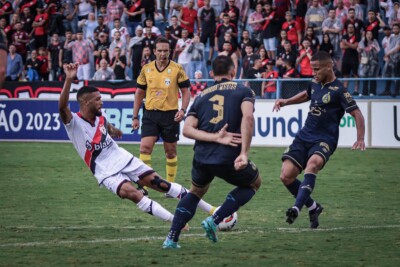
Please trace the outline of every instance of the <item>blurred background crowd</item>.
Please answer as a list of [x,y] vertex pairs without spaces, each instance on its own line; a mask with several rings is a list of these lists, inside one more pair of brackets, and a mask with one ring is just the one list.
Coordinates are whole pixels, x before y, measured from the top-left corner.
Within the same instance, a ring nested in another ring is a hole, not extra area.
[[[27,0],[0,0],[0,28],[8,40],[7,81],[63,81],[62,65],[69,62],[79,62],[78,80],[136,80],[143,65],[154,60],[153,48],[156,39],[161,36],[167,37],[171,45],[170,59],[182,64],[192,83],[192,96],[196,95],[208,85],[200,79],[207,79],[212,59],[219,54],[228,55],[234,60],[238,79],[245,79],[259,97],[276,98],[276,78],[312,78],[310,60],[315,51],[322,50],[330,53],[334,62],[337,76],[345,78],[365,78],[351,83],[343,81],[353,95],[373,97],[377,95],[397,97],[400,89],[400,81],[386,80],[378,90],[377,81],[366,78],[385,77],[400,77],[400,3],[392,0],[203,0]],[[261,81],[257,79],[273,79]]]

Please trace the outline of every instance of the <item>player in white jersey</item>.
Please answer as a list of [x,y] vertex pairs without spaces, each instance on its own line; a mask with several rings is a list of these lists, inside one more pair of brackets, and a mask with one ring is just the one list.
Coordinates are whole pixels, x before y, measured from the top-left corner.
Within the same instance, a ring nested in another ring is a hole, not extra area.
[[[167,193],[173,197],[179,198],[186,194],[187,190],[180,185],[175,183],[171,183],[165,180],[158,174],[140,160],[124,149],[119,146],[112,138],[122,136],[122,132],[107,121],[101,110],[103,105],[99,90],[95,87],[85,86],[80,89],[77,94],[77,98],[79,105],[79,112],[74,113],[68,108],[69,95],[71,84],[77,73],[78,64],[66,64],[64,68],[66,79],[60,96],[59,105],[60,116],[66,128],[68,135],[79,155],[90,169],[98,181],[99,185],[104,186],[123,199],[128,199],[136,203],[139,209],[163,220],[172,222],[173,216],[172,214],[155,201],[150,199],[133,186],[132,182],[136,183],[142,186],[146,186],[162,193]],[[198,207],[211,214],[216,208],[202,200]]]

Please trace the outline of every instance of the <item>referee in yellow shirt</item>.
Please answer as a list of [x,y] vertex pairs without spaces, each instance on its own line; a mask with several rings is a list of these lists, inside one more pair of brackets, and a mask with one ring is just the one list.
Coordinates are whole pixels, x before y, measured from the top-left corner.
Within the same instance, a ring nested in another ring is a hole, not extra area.
[[[180,129],[179,124],[183,119],[190,101],[190,82],[181,65],[173,61],[169,60],[170,46],[167,39],[161,37],[156,40],[154,52],[156,57],[154,61],[144,65],[137,80],[137,90],[135,94],[133,111],[132,128],[135,130],[139,128],[139,119],[138,114],[144,98],[146,99],[143,111],[142,122],[140,152],[140,159],[151,167],[151,155],[155,144],[159,137],[163,139],[166,158],[166,176],[168,181],[174,182],[177,171],[177,143]],[[181,91],[182,101],[181,107],[178,106],[179,90]]]

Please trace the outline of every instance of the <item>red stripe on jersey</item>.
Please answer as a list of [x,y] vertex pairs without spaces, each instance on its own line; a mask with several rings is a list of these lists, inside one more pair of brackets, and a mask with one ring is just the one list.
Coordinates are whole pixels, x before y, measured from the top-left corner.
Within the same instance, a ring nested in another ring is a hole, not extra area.
[[[101,140],[102,136],[102,131],[101,133],[100,127],[104,126],[104,118],[105,117],[101,116],[99,117],[99,121],[95,134],[91,143],[92,147],[92,150],[86,150],[85,156],[84,159],[85,162],[88,167],[91,168],[91,163],[93,152],[95,151],[94,148],[94,144],[98,144]],[[80,112],[78,112],[77,115],[82,118],[82,116]]]

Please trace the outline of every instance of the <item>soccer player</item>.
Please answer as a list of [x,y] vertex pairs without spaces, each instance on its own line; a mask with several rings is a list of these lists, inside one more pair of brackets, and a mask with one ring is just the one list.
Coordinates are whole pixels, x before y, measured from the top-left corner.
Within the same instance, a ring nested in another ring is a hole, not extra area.
[[[176,198],[183,197],[186,193],[186,189],[178,184],[168,182],[160,177],[155,171],[138,159],[124,149],[118,146],[112,137],[121,137],[122,132],[107,121],[101,110],[103,104],[99,90],[95,87],[85,86],[79,89],[77,94],[77,98],[79,105],[79,112],[75,113],[70,110],[68,106],[69,94],[72,81],[77,74],[78,67],[78,63],[64,65],[64,70],[66,74],[66,79],[59,100],[59,110],[61,119],[66,129],[68,135],[79,155],[90,169],[100,185],[105,187],[109,190],[123,199],[128,199],[134,202],[139,209],[156,217],[166,221],[172,221],[173,215],[159,204],[155,201],[148,198],[140,191],[133,186],[132,182],[149,187],[160,192],[167,193],[171,196]],[[211,214],[214,209],[211,205],[202,201],[198,206]]]
[[[167,181],[174,182],[176,177],[178,160],[177,155],[177,141],[179,140],[180,122],[183,119],[190,101],[190,82],[181,65],[174,62],[169,59],[170,47],[168,39],[161,37],[156,40],[154,52],[156,57],[156,60],[144,65],[137,80],[137,84],[138,88],[135,94],[132,123],[132,128],[135,130],[139,128],[139,111],[145,98],[147,100],[143,109],[142,126],[140,149],[140,159],[151,167],[151,155],[156,141],[162,136],[167,163],[166,166]],[[178,107],[178,98],[179,88],[182,96],[182,102],[180,110]]]
[[[313,81],[307,89],[288,99],[277,99],[272,111],[279,111],[281,107],[293,104],[298,104],[311,100],[309,113],[304,126],[298,133],[287,151],[281,156],[283,161],[280,178],[289,191],[296,199],[294,206],[286,211],[287,221],[291,225],[299,214],[304,205],[309,209],[310,228],[317,228],[319,224],[318,218],[323,209],[321,205],[313,200],[310,196],[314,188],[317,174],[324,166],[337,147],[339,134],[339,126],[341,119],[345,112],[350,113],[355,119],[357,131],[357,141],[353,144],[352,149],[356,149],[365,150],[364,135],[365,131],[364,118],[356,103],[343,85],[335,76],[333,69],[333,62],[329,54],[322,50],[311,57],[311,65],[314,77]],[[296,178],[304,169],[304,179],[302,182]]]
[[176,209],[174,219],[168,235],[163,244],[163,248],[179,248],[178,240],[182,228],[195,214],[197,204],[206,192],[215,176],[216,176],[237,187],[227,195],[225,201],[215,213],[201,223],[206,232],[206,236],[213,242],[218,242],[217,226],[224,218],[229,216],[252,199],[261,184],[261,178],[255,164],[248,159],[254,124],[254,108],[255,94],[251,89],[232,81],[236,75],[234,65],[231,58],[223,55],[216,58],[212,64],[212,76],[215,81],[214,85],[204,90],[195,100],[185,121],[183,133],[186,137],[195,139],[194,156],[192,167],[192,185],[190,191],[179,203]]

